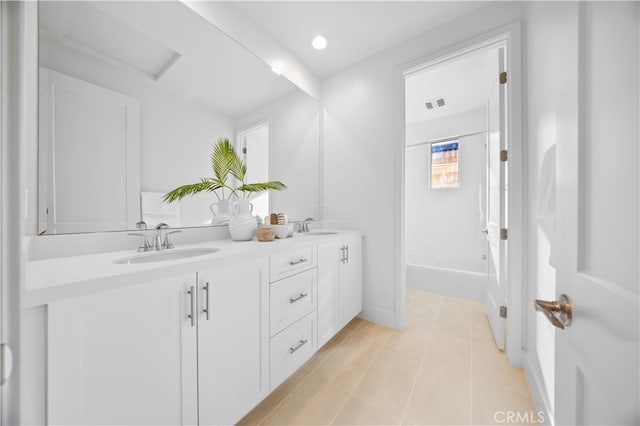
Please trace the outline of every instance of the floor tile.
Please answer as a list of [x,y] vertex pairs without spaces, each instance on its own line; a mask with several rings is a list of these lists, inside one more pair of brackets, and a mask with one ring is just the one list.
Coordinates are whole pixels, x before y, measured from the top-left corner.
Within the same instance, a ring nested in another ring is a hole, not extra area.
[[376,341],[354,333],[349,336],[316,368],[315,373],[327,380],[338,385],[348,392],[353,391],[359,381],[375,358],[382,347]]
[[530,395],[519,392],[514,392],[511,387],[499,385],[487,381],[473,380],[472,393],[472,420],[474,424],[492,425],[495,424],[504,424],[507,418],[509,418],[509,424],[530,424],[537,423],[538,418],[536,409]]
[[396,425],[401,424],[399,420],[388,415],[382,412],[375,407],[356,397],[351,396],[340,410],[332,425]]
[[273,409],[290,393],[301,383],[307,378],[310,372],[304,368],[300,368],[295,372],[268,396],[256,407],[239,422],[238,425],[256,425],[266,418]]
[[423,364],[418,376],[405,414],[404,423],[409,424],[431,425],[435,424],[442,425],[460,425],[469,424],[471,420],[471,379],[469,373],[452,366],[431,364],[427,365]]
[[385,344],[386,347],[390,347],[399,352],[410,354],[421,358],[426,349],[428,341],[432,334],[432,330],[429,328],[423,328],[413,325],[409,325],[403,331],[395,330],[388,339]]
[[397,418],[402,417],[407,404],[416,379],[420,364],[420,357],[398,351],[386,346],[381,351],[358,385],[353,394],[370,404]]
[[394,329],[386,327],[367,321],[363,321],[358,327],[353,330],[353,334],[357,334],[375,342],[376,343],[381,345],[386,343],[386,342],[393,333]]
[[327,425],[333,420],[349,395],[338,386],[325,380],[313,372],[307,379],[290,393],[268,416],[262,423],[266,425]]
[[365,321],[358,317],[356,317],[350,321],[344,328],[344,329],[349,330],[353,330],[359,326],[359,325]]

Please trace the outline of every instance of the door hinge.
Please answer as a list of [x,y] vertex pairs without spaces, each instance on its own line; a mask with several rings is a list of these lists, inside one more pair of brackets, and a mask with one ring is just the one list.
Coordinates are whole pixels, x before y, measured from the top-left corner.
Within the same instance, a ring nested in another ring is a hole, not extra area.
[[242,153],[245,154],[247,153],[247,148],[245,147],[242,148]]
[[499,83],[502,84],[506,84],[507,82],[507,73],[505,70],[504,72],[500,72],[499,77]]
[[507,240],[508,238],[508,230],[505,228],[501,228],[500,231],[500,239],[503,240]]
[[501,150],[500,153],[500,161],[505,162],[508,160],[508,151],[506,150]]
[[503,305],[499,307],[499,314],[501,318],[507,318],[507,307]]

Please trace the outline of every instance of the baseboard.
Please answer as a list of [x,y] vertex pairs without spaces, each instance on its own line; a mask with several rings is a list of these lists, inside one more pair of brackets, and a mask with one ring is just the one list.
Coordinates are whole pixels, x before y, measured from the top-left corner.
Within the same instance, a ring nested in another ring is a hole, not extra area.
[[376,309],[369,309],[365,308],[358,316],[358,317],[363,319],[369,321],[391,328],[395,328],[395,313],[386,310]]
[[486,274],[419,265],[406,264],[406,284],[408,288],[413,288],[428,292],[442,294],[453,297],[484,302],[487,282]]

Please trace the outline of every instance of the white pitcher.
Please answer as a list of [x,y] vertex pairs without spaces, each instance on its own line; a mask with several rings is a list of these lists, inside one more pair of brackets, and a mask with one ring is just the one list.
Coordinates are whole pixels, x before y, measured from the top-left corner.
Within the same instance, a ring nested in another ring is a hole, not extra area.
[[228,224],[233,215],[232,210],[232,205],[230,200],[226,199],[221,199],[216,202],[210,204],[210,211],[212,212],[212,216],[211,225],[224,225]]
[[247,241],[252,239],[256,233],[257,225],[256,218],[252,215],[253,205],[246,199],[241,199],[233,203],[233,216],[229,222],[229,231],[233,240],[238,241]]

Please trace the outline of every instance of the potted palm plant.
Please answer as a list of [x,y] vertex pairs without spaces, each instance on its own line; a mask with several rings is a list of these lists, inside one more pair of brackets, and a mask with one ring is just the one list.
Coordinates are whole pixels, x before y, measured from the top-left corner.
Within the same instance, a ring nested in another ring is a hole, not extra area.
[[[285,184],[279,181],[274,181],[254,183],[246,183],[247,166],[238,155],[229,140],[225,138],[220,138],[213,147],[210,159],[214,177],[203,178],[198,182],[181,186],[176,188],[164,195],[164,201],[170,203],[181,199],[187,196],[205,192],[211,192],[217,197],[218,201],[211,204],[210,208],[213,214],[212,224],[230,224],[230,230],[233,239],[252,239],[256,221],[250,216],[252,208],[248,198],[254,193],[271,190],[281,190],[286,188]],[[231,224],[231,218],[232,206],[236,213],[234,217],[237,226],[243,221],[245,232],[239,232],[239,228]],[[249,225],[247,215],[251,217],[253,222],[251,236],[246,238],[249,234]],[[234,178],[237,184],[233,185],[229,182],[230,178]]]

